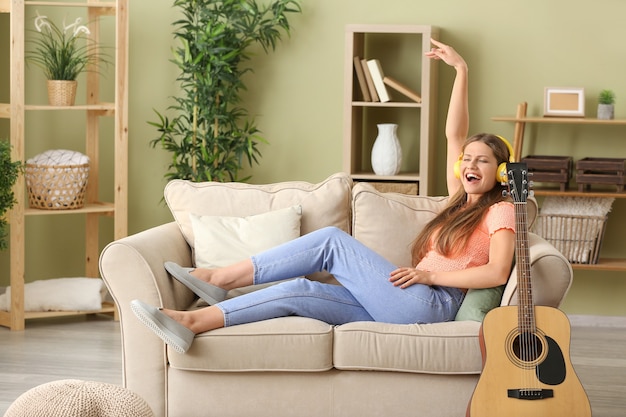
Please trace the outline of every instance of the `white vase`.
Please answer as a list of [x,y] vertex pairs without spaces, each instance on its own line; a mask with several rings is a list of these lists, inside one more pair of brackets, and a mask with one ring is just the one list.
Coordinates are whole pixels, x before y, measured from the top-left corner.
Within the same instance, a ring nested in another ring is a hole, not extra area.
[[378,124],[378,135],[373,146],[371,154],[371,163],[374,173],[378,175],[395,175],[400,171],[402,156],[402,152],[399,140],[397,134],[397,130],[398,124]]

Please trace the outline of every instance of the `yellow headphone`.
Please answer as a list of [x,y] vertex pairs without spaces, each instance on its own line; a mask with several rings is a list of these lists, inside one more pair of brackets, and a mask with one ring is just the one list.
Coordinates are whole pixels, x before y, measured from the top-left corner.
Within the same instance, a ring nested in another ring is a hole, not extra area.
[[[498,167],[496,171],[496,180],[500,183],[507,182],[506,166],[507,162],[502,162]],[[511,145],[504,137],[498,135],[494,135],[502,140],[508,149],[510,154],[509,162],[514,162],[514,153],[513,149]],[[459,156],[458,161],[455,162],[454,167],[454,173],[457,179],[461,177],[460,167],[462,162],[463,156],[463,152]]]

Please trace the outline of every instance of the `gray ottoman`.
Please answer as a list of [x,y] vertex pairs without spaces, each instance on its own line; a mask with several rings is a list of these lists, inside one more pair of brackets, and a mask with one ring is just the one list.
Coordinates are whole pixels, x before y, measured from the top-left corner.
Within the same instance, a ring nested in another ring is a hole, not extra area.
[[151,417],[155,416],[147,403],[141,397],[129,390],[120,386],[105,383],[67,379],[46,383],[31,389],[18,397],[5,413],[4,417]]

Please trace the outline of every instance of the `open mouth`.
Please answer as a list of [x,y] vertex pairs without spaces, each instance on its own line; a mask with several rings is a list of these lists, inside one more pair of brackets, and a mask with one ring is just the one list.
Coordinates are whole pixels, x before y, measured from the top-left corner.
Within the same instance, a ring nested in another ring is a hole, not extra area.
[[465,175],[466,181],[471,183],[480,181],[481,178],[477,175],[473,173],[468,173]]

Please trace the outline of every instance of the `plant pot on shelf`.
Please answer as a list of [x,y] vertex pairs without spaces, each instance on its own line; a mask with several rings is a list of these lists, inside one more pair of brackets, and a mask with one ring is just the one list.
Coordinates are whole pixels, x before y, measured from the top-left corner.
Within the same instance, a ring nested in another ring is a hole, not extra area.
[[48,101],[51,106],[73,106],[75,102],[77,84],[77,80],[47,80],[48,97]]
[[614,105],[612,104],[598,104],[597,117],[599,119],[606,120],[610,120],[614,119]]

